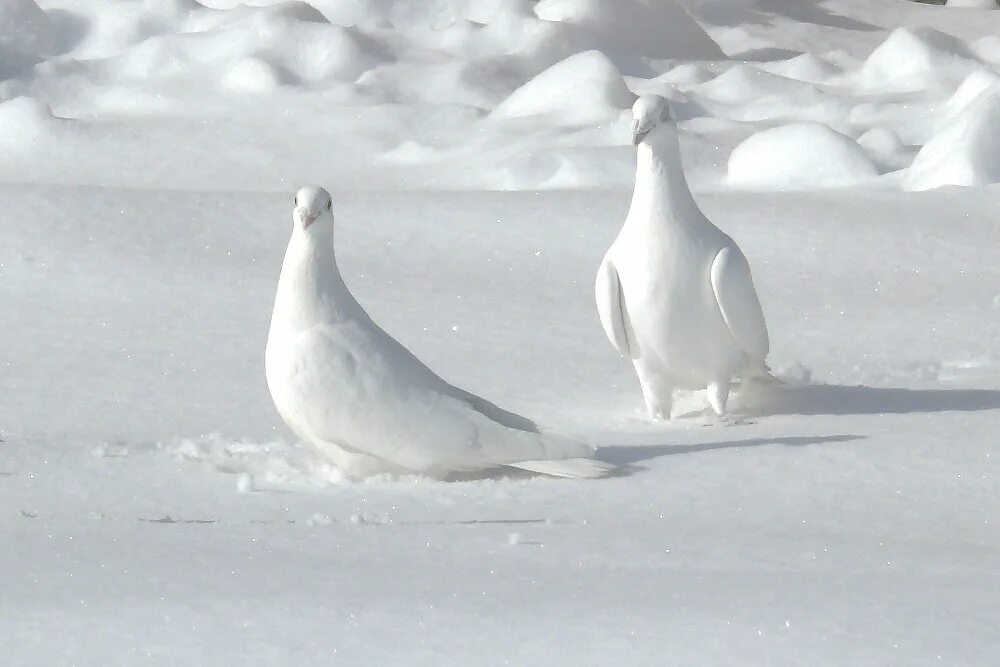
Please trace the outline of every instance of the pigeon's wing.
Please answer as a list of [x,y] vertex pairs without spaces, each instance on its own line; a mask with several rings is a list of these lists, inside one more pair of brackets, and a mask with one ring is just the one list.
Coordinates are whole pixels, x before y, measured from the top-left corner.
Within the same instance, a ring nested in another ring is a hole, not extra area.
[[711,269],[711,283],[721,313],[737,345],[753,359],[763,361],[769,350],[769,341],[767,328],[746,258],[736,246],[732,245],[723,248],[714,259]]
[[383,331],[353,326],[345,327],[317,327],[302,335],[294,344],[303,351],[294,365],[294,380],[299,396],[299,427],[312,438],[350,452],[369,455],[412,471],[443,471],[476,470],[523,461],[582,456],[593,452],[589,445],[539,432],[533,423],[446,383]]
[[606,334],[611,343],[622,355],[633,359],[638,357],[638,349],[635,345],[622,288],[617,270],[609,256],[605,256],[598,271],[595,283],[595,296],[600,320]]
[[499,424],[509,428],[536,433],[540,431],[538,425],[530,419],[503,409],[489,401],[457,387],[449,385],[450,390],[448,393],[455,398],[468,404],[471,408],[485,417]]

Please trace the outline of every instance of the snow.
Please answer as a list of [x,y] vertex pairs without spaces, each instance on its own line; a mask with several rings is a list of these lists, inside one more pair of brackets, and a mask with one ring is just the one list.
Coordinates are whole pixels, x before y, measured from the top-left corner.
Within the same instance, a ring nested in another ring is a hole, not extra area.
[[876,177],[877,171],[865,152],[854,140],[820,123],[797,123],[764,130],[753,135],[737,146],[731,154],[728,167],[729,181],[733,185],[763,189],[807,189],[841,186]]
[[1000,85],[996,85],[983,91],[937,134],[921,148],[908,171],[905,186],[911,190],[925,190],[944,185],[979,185],[1000,182],[1000,161],[996,158],[1000,152]]
[[976,9],[996,9],[997,5],[996,0],[947,0],[944,6],[951,8]]
[[661,59],[680,58],[700,60],[713,60],[725,57],[722,50],[686,12],[672,0],[542,0],[534,8],[535,14],[544,21],[569,24],[575,28],[579,39],[605,52],[630,74],[646,70],[651,66],[643,58]]
[[0,77],[10,76],[37,63],[46,56],[51,55],[54,49],[54,32],[51,22],[45,12],[32,0],[7,0],[0,7]]
[[870,55],[859,72],[862,83],[870,89],[908,90],[932,88],[942,84],[941,80],[952,77],[959,73],[964,74],[975,66],[975,59],[962,42],[954,37],[930,28],[898,28]]
[[[318,0],[314,3],[150,1],[7,0],[0,4],[0,452],[0,651],[9,664],[742,664],[989,664],[999,647],[996,433],[1000,430],[1000,274],[992,249],[1000,247],[995,81],[1000,75],[1000,13],[905,2],[758,0],[631,3],[497,0]],[[626,471],[610,480],[583,484],[518,474],[448,482],[383,476],[354,484],[283,428],[263,384],[263,349],[294,189],[309,182],[333,191],[342,267],[351,289],[384,327],[449,381],[544,423],[587,437]],[[628,209],[634,166],[627,106],[646,92],[668,96],[680,120],[682,153],[699,205],[747,254],[771,333],[770,365],[787,385],[756,390],[730,402],[743,419],[727,427],[704,419],[702,394],[681,395],[674,424],[646,423],[632,370],[606,342],[593,306],[593,273]],[[744,182],[730,180],[742,152]]]
[[576,54],[542,72],[512,93],[493,112],[494,118],[511,118],[536,115],[555,115],[549,122],[555,124],[591,125],[616,117],[621,111],[630,107],[635,98],[627,88],[621,74],[610,60],[599,51],[589,51]]

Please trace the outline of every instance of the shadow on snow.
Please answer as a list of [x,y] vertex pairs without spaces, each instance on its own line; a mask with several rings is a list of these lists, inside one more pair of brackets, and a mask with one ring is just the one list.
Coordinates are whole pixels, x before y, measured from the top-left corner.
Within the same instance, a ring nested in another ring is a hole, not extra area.
[[975,411],[1000,409],[1000,391],[980,389],[911,389],[817,384],[797,387],[785,386],[756,388],[741,398],[739,411],[750,416],[793,415],[847,415],[933,413],[951,411]]
[[781,437],[771,438],[756,438],[685,445],[611,446],[598,448],[597,456],[600,460],[623,467],[624,474],[628,474],[627,467],[633,464],[666,456],[687,454],[717,450],[772,445],[782,445],[796,447],[847,442],[864,439],[865,436],[845,434],[839,435]]

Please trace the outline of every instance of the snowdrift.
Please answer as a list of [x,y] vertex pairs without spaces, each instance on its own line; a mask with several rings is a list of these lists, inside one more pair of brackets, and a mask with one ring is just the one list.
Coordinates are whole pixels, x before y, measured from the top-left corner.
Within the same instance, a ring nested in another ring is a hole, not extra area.
[[787,190],[845,186],[876,177],[877,171],[864,150],[851,138],[819,123],[797,123],[766,130],[753,135],[734,149],[729,160],[728,170],[730,184],[748,188]]
[[497,118],[507,118],[546,114],[552,116],[552,122],[559,124],[580,124],[597,123],[630,108],[636,98],[626,86],[621,74],[607,57],[597,50],[574,55],[546,70],[515,91],[494,109],[493,116]]
[[904,184],[905,189],[916,191],[926,190],[945,185],[973,186],[1000,182],[1000,85],[996,85],[984,91],[965,107],[963,111],[921,149],[911,165]]
[[861,84],[871,90],[921,90],[946,86],[960,80],[979,64],[975,56],[961,40],[930,28],[898,28],[865,60],[859,74]]

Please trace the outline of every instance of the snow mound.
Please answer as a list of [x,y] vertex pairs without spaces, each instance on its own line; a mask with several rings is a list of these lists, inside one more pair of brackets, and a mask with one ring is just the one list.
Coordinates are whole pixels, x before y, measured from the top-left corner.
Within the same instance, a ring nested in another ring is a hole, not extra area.
[[285,40],[291,37],[300,45],[295,49],[287,49],[282,60],[284,65],[305,81],[316,81],[328,79],[343,81],[353,81],[363,73],[386,59],[380,48],[352,29],[326,24],[321,25],[315,24],[299,23],[289,36],[283,33],[275,34],[273,43],[275,48],[286,44]]
[[860,71],[861,82],[865,87],[898,90],[918,90],[939,87],[962,78],[978,65],[977,60],[964,43],[954,37],[929,28],[898,28],[892,32],[884,42],[876,48],[864,63]]
[[56,123],[62,120],[55,117],[50,106],[46,103],[33,97],[18,97],[0,104],[0,127],[3,131],[0,135],[0,145],[8,149],[12,149],[17,146],[31,148],[37,140],[51,134],[55,129]]
[[770,73],[746,64],[741,64],[733,67],[711,80],[694,88],[696,93],[719,103],[734,104],[750,101],[758,101],[763,98],[784,98],[813,87],[807,83]]
[[728,179],[731,184],[751,188],[787,190],[844,186],[877,176],[877,170],[865,152],[855,141],[823,124],[807,122],[787,125],[765,130],[749,137],[734,149],[728,162]]
[[631,106],[635,97],[628,89],[621,74],[615,66],[602,52],[589,51],[574,55],[554,65],[529,81],[511,94],[493,111],[492,118],[506,118],[545,115],[562,125],[584,125],[608,120]]
[[230,64],[225,74],[224,83],[231,89],[237,91],[258,93],[269,92],[289,81],[287,76],[277,67],[266,59],[259,57],[246,57],[237,60]]
[[976,40],[970,43],[970,48],[981,60],[991,63],[995,66],[1000,66],[1000,36],[994,35],[990,35]]
[[0,5],[0,78],[13,75],[22,69],[33,65],[54,51],[55,43],[53,28],[46,13],[32,0],[1,0]]
[[990,70],[978,69],[970,73],[947,102],[947,111],[954,116],[961,112],[973,101],[988,89],[1000,84],[1000,75]]
[[419,30],[439,30],[447,27],[470,13],[477,13],[480,22],[486,23],[492,15],[509,5],[518,5],[517,0],[492,0],[486,3],[466,0],[424,0],[420,2],[409,0],[310,0],[331,22],[341,25],[385,29],[408,27]]
[[921,149],[914,160],[904,183],[904,189],[916,191],[926,190],[945,185],[973,186],[1000,182],[1000,102],[1000,86],[995,86],[983,92]]
[[694,63],[682,63],[671,69],[654,80],[658,82],[667,83],[677,86],[693,86],[710,80],[716,76],[711,70],[701,65]]
[[264,92],[283,84],[305,82],[354,81],[364,72],[384,59],[379,48],[353,29],[330,24],[310,7],[301,3],[286,3],[275,7],[241,7],[225,11],[204,11],[188,20],[187,26],[198,30],[160,35],[149,38],[106,61],[107,73],[128,79],[143,79],[185,76],[204,71],[216,71],[225,86],[242,91]]
[[857,139],[858,144],[864,148],[881,171],[885,172],[894,171],[907,167],[912,162],[916,149],[905,144],[896,132],[890,128],[878,126],[870,129]]
[[881,159],[897,155],[905,150],[905,146],[897,134],[889,128],[881,127],[876,127],[870,129],[857,139],[857,143],[871,154]]
[[628,187],[632,182],[635,163],[621,159],[620,153],[610,154],[606,151],[601,151],[596,155],[594,149],[546,149],[538,152],[519,154],[501,167],[488,186],[503,191],[530,190],[577,190],[589,188],[606,188],[610,186]]
[[779,76],[806,82],[820,82],[841,73],[840,67],[811,53],[804,53],[800,55],[787,60],[768,63],[761,63],[757,66]]
[[690,60],[714,60],[726,58],[720,48],[694,20],[672,0],[543,0],[535,6],[535,15],[546,21],[567,23],[577,28],[590,47],[604,51],[624,72],[644,69],[635,56],[664,59],[671,58]]
[[949,8],[976,9],[997,9],[997,4],[996,0],[947,0],[945,6]]

